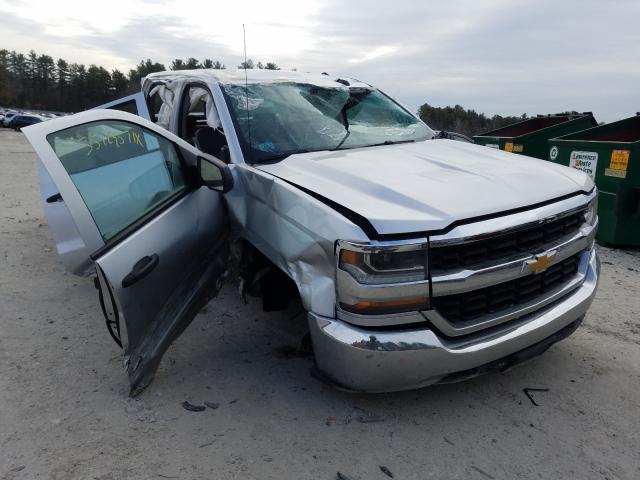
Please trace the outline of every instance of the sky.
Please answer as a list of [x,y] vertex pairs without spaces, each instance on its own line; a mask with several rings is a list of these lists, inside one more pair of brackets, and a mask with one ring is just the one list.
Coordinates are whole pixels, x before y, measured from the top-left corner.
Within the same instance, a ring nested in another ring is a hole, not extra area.
[[593,111],[598,121],[609,122],[635,114],[640,107],[640,1],[636,0],[421,0],[290,0],[234,1],[112,0],[105,2],[58,0],[0,0],[0,48],[27,53],[30,49],[72,62],[92,64],[126,71],[146,57],[169,66],[172,59],[189,57],[218,59],[233,69],[243,60],[243,23],[246,27],[247,56],[255,60],[274,61],[283,68],[353,77],[378,87],[414,111],[425,102],[435,106],[459,105],[491,115],[542,114],[568,110]]

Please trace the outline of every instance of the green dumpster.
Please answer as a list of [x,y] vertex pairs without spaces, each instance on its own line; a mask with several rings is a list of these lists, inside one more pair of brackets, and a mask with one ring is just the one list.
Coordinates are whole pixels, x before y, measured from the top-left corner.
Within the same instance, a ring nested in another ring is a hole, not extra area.
[[547,140],[596,126],[597,124],[591,112],[585,112],[581,114],[562,114],[540,115],[488,132],[473,137],[476,144],[483,145],[511,152],[518,153],[546,160],[548,152]]
[[590,175],[595,181],[599,189],[598,207],[599,225],[597,236],[598,240],[614,245],[640,246],[640,114],[633,117],[549,140],[548,145],[548,159],[553,162],[579,169]]

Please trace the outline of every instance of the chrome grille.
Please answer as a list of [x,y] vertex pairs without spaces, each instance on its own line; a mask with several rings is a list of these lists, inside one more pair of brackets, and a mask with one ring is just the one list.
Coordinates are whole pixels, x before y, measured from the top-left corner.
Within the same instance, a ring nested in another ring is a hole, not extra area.
[[550,267],[543,273],[521,277],[513,280],[459,294],[435,297],[431,300],[433,307],[452,324],[468,322],[486,315],[502,311],[512,307],[524,304],[536,298],[542,297],[574,278],[577,273],[581,254],[578,253]]
[[519,254],[539,251],[552,242],[576,233],[584,221],[584,211],[579,211],[551,221],[534,226],[466,243],[439,246],[431,249],[430,265],[432,272],[471,267],[493,260],[508,258]]

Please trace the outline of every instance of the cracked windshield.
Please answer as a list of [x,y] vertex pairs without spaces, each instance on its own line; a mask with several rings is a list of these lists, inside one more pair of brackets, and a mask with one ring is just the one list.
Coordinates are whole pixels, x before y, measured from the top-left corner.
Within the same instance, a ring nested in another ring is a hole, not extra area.
[[336,88],[297,83],[255,83],[247,85],[233,84],[223,86],[239,135],[245,156],[251,163],[282,159],[292,154],[314,151],[344,149],[418,141],[430,138],[434,134],[426,125],[379,91],[371,88],[355,87]]

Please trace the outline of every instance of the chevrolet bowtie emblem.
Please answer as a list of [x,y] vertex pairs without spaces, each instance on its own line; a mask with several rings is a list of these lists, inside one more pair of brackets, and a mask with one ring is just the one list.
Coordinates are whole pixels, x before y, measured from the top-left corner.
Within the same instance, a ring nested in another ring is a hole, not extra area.
[[537,273],[542,273],[547,270],[549,266],[553,263],[556,255],[556,251],[553,251],[538,255],[536,255],[535,260],[526,260],[523,269]]

